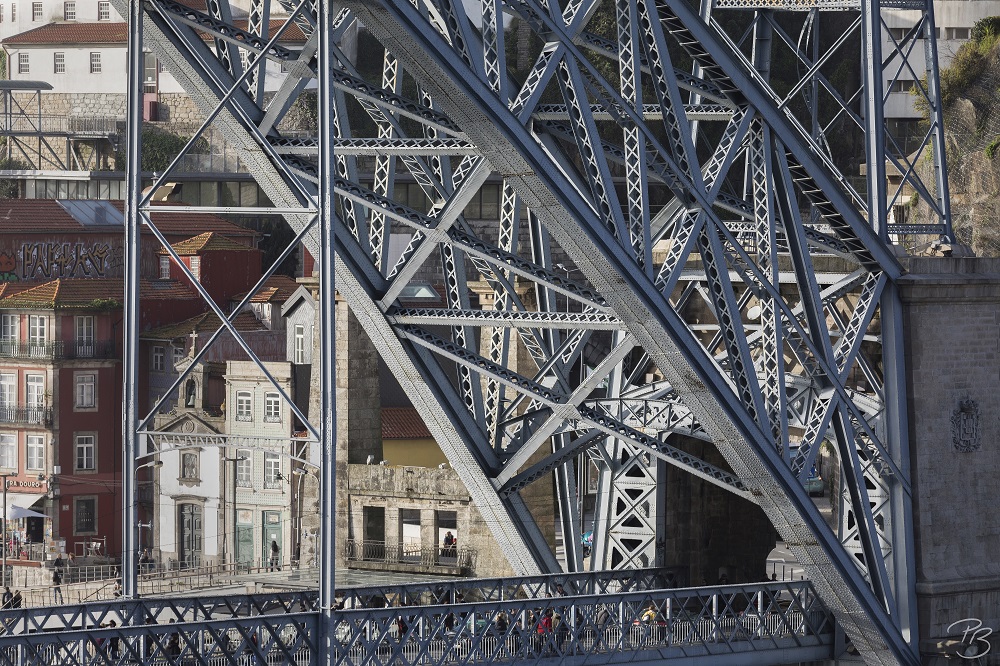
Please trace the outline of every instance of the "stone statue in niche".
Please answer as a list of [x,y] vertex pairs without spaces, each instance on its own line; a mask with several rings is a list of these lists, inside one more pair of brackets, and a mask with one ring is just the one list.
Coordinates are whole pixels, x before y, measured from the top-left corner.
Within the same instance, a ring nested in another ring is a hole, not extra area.
[[954,448],[959,452],[972,452],[981,450],[979,424],[980,411],[976,402],[970,398],[965,398],[960,401],[951,418],[951,422]]

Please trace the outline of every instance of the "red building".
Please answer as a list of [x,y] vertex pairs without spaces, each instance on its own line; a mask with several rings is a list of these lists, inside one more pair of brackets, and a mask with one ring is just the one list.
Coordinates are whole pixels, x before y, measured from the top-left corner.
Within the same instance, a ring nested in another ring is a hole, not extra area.
[[[65,540],[66,553],[91,553],[96,542],[107,555],[121,555],[122,389],[123,216],[121,203],[95,201],[12,200],[2,203],[0,213],[0,475],[7,475],[8,503],[45,513],[50,519],[30,518],[9,524],[31,556],[41,556],[42,550]],[[156,226],[174,246],[212,296],[220,303],[248,290],[260,276],[260,252],[254,248],[255,233],[213,216],[173,213],[153,216]],[[194,317],[208,308],[149,232],[144,234],[141,256],[141,326],[147,330]],[[140,377],[149,373],[148,359],[140,359]]]

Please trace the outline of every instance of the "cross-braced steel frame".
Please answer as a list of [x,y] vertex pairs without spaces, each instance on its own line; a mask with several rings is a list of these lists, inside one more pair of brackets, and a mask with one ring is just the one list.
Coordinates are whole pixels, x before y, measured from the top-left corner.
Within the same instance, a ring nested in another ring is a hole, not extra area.
[[[761,506],[868,664],[918,663],[897,263],[889,239],[912,233],[950,234],[930,2],[707,0],[699,7],[683,0],[382,0],[347,0],[337,12],[327,2],[280,0],[283,27],[273,33],[264,0],[255,0],[246,29],[234,25],[225,0],[212,0],[206,14],[173,0],[113,0],[131,22],[130,229],[135,243],[140,224],[151,225],[137,175],[141,46],[152,48],[213,124],[242,152],[242,161],[318,262],[323,280],[322,409],[312,434],[323,453],[323,508],[332,509],[332,279],[417,407],[514,567],[521,574],[583,569],[576,467],[591,459],[603,474],[593,566],[635,567],[655,554],[658,524],[656,461],[674,465]],[[921,150],[906,155],[885,125],[883,73],[919,44],[928,49],[925,95],[930,118]],[[839,466],[839,529],[830,529],[802,485],[824,445]],[[542,479],[555,479],[564,547],[560,562],[522,492]],[[925,228],[889,227],[886,210],[906,195],[924,200],[940,221]],[[920,28],[884,51],[881,10],[890,6],[922,10]],[[342,50],[341,37],[358,22],[385,47],[375,68]],[[499,220],[486,223],[465,215],[491,177],[500,181]],[[282,122],[294,104],[316,105],[316,136],[283,136]],[[835,149],[846,136],[858,136],[866,151],[867,174],[860,184]],[[325,514],[321,607],[332,606],[332,511]],[[729,465],[723,468],[684,451],[683,436],[711,441]],[[441,286],[441,304],[415,307],[406,288],[429,280]],[[266,96],[260,86],[265,60],[282,64],[286,74],[278,90]],[[131,405],[125,416],[131,458],[140,446],[143,428]],[[416,183],[425,203],[400,199],[403,181]],[[834,78],[844,61],[855,64],[854,85]],[[289,48],[282,36],[294,24],[306,40]],[[125,462],[126,497],[132,494],[134,468]],[[918,168],[929,151],[935,164],[928,177]],[[902,175],[890,188],[886,168]]]

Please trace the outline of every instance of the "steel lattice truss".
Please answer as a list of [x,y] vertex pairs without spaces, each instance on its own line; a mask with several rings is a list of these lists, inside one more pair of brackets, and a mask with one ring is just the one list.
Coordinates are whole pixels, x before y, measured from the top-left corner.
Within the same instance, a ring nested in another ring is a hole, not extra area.
[[[895,67],[922,35],[933,57],[933,19],[929,3],[908,2],[924,19],[890,54],[881,53],[883,29],[878,3],[729,1],[695,7],[683,0],[481,0],[347,1],[339,12],[313,0],[279,0],[288,17],[279,33],[269,32],[267,2],[254,0],[246,30],[234,25],[226,0],[211,0],[207,14],[172,0],[143,1],[144,39],[217,128],[242,152],[242,162],[316,257],[325,257],[318,229],[330,225],[336,238],[336,284],[456,469],[515,569],[525,574],[582,568],[579,545],[567,538],[565,561],[556,561],[520,492],[554,474],[564,535],[581,533],[573,465],[589,458],[602,469],[602,525],[630,525],[634,535],[610,527],[597,538],[597,565],[635,567],[655,554],[657,459],[760,504],[867,662],[917,664],[899,307],[894,282],[901,272],[888,243],[891,234],[950,232],[942,163],[927,183],[915,167],[930,146],[942,156],[933,66],[924,89],[932,120],[920,151],[906,155],[883,125],[883,68]],[[831,531],[802,486],[824,442],[832,447],[841,466],[841,528]],[[386,49],[377,77],[366,76],[340,43],[359,21]],[[278,127],[294,103],[305,100],[315,79],[321,92],[316,137],[283,136]],[[832,138],[848,130],[864,137],[869,166],[865,188],[838,166]],[[886,209],[911,193],[937,210],[941,224],[922,229],[888,227]],[[488,178],[501,178],[498,224],[466,219],[464,212]],[[400,297],[427,278],[443,286],[442,303],[423,309]],[[724,469],[683,451],[681,436],[713,442],[731,469]],[[288,74],[278,92],[265,97],[259,84],[264,60],[281,63]],[[832,70],[843,61],[866,64],[860,83],[849,90],[831,82]],[[416,184],[429,203],[423,209],[397,197],[401,177]],[[771,63],[795,62],[795,84],[772,87]],[[304,47],[282,48],[282,33],[294,23],[307,37]],[[885,184],[887,163],[903,176],[894,190]],[[819,35],[819,21],[830,14],[839,28]],[[389,251],[391,238],[405,239],[403,253]],[[123,16],[138,5],[113,0]],[[505,28],[517,21],[519,41]]]

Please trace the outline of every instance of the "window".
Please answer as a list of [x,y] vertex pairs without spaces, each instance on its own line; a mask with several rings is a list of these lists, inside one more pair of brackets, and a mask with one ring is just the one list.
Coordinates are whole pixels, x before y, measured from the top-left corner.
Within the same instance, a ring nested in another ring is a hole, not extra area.
[[74,500],[74,534],[89,534],[96,533],[96,498],[75,497]]
[[888,32],[891,38],[897,42],[902,41],[908,32],[909,32],[910,28],[900,27],[898,28],[888,28]]
[[0,3],[0,23],[3,23],[4,19],[4,7],[2,3]]
[[93,316],[76,316],[75,320],[77,357],[84,358],[92,357],[95,355],[94,340],[95,320]]
[[264,489],[275,489],[280,488],[280,482],[282,478],[281,471],[281,463],[279,455],[273,452],[264,452]]
[[46,316],[40,315],[29,315],[29,321],[28,342],[33,346],[44,346],[47,340],[47,325],[48,321]]
[[4,408],[7,410],[15,409],[17,405],[16,375],[12,373],[0,374],[0,408]]
[[101,52],[90,52],[90,74],[101,73],[102,69]]
[[170,269],[171,257],[163,255],[159,257],[159,279],[166,280],[170,280]]
[[44,376],[40,374],[28,374],[26,377],[26,403],[28,407],[33,407],[38,408],[43,407],[45,403],[44,396]]
[[54,60],[54,73],[65,73],[65,54],[62,52],[56,52],[53,54]]
[[23,74],[30,73],[29,60],[29,54],[23,52],[18,54],[18,73]]
[[252,487],[252,463],[251,450],[243,449],[245,450],[237,450],[236,475],[236,482],[239,487]]
[[96,407],[96,375],[90,373],[86,374],[78,374],[75,378],[75,407],[80,408],[92,408]]
[[200,282],[201,275],[200,274],[200,257],[196,256],[192,256],[190,259],[190,269],[192,276],[194,280]]
[[32,2],[32,21],[38,21],[42,20],[43,8],[43,2]]
[[16,450],[17,436],[14,434],[0,434],[0,468],[13,469],[17,469],[17,459]]
[[248,422],[252,420],[252,399],[250,391],[237,391],[236,408],[236,420]]
[[162,372],[165,370],[165,363],[164,346],[153,346],[152,351],[152,367],[153,371]]
[[945,28],[945,34],[944,38],[947,40],[968,40],[970,37],[970,28],[966,27],[965,28],[957,27],[952,27],[950,28]]
[[64,2],[64,21],[76,21],[76,2]]
[[280,397],[278,393],[265,393],[265,399],[264,422],[273,423],[280,423],[281,419],[280,414]]
[[181,457],[181,463],[180,478],[188,480],[195,480],[199,479],[199,462],[197,453],[183,453]]
[[95,453],[95,437],[92,435],[77,435],[75,439],[75,470],[92,471],[96,469]]
[[185,350],[183,346],[176,346],[172,348],[172,361],[175,368],[176,368],[177,364],[181,362],[185,356]]
[[98,20],[106,21],[111,19],[111,12],[110,1],[103,0],[98,3]]
[[16,21],[16,13],[17,7],[16,3],[12,3],[11,8],[11,20],[12,22]]
[[304,325],[294,325],[294,358],[293,362],[297,364],[301,364],[305,363],[305,346]]
[[893,82],[889,91],[895,93],[908,93],[915,88],[915,81],[911,80],[898,80]]
[[4,314],[0,320],[0,338],[4,341],[17,341],[19,337],[19,316],[16,314]]
[[26,439],[26,468],[29,470],[44,470],[44,450],[45,438],[41,435],[28,435]]

